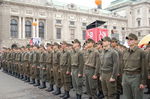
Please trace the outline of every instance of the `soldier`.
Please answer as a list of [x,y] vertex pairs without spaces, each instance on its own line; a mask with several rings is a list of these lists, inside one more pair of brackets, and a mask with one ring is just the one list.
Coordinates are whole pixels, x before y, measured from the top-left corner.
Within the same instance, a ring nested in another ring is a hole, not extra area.
[[85,73],[84,76],[85,74],[86,86],[87,94],[89,95],[89,99],[98,99],[97,94],[97,90],[96,92],[97,86],[97,82],[98,70],[99,70],[98,68],[100,64],[98,63],[100,62],[99,59],[99,54],[97,50],[95,49],[94,48],[95,41],[91,39],[88,39],[86,42],[86,46],[88,49],[86,53],[87,57],[87,58],[84,63],[84,67],[85,65],[84,70],[85,68],[84,73]]
[[114,37],[112,39],[111,45],[114,50],[116,50],[119,56],[119,61],[118,59],[119,65],[118,64],[119,68],[118,66],[118,72],[116,81],[117,85],[117,91],[116,89],[117,93],[117,99],[120,99],[120,94],[122,94],[122,83],[121,85],[122,81],[122,69],[121,71],[122,67],[121,68],[123,60],[123,59],[122,55],[123,56],[121,51],[118,49],[118,45],[119,41]]
[[18,51],[18,56],[17,60],[18,64],[18,78],[22,77],[21,76],[20,65],[21,67],[21,48],[19,48]]
[[71,74],[70,76],[71,70],[71,66],[70,65],[71,61],[70,58],[71,60],[70,54],[67,50],[68,45],[67,42],[63,41],[61,47],[62,45],[62,51],[60,55],[60,69],[61,79],[64,89],[65,93],[60,96],[62,99],[68,99],[70,97],[69,93],[71,85]]
[[53,48],[53,71],[54,79],[56,87],[56,89],[53,93],[54,95],[58,95],[62,93],[61,92],[60,88],[62,87],[60,73],[60,53],[59,49],[60,45],[59,44],[55,42]]
[[25,47],[24,60],[24,64],[23,69],[24,67],[23,71],[24,69],[24,81],[29,82],[30,82],[30,73],[29,60],[29,46],[27,45],[26,49]]
[[145,65],[146,67],[145,60],[145,54],[143,50],[139,48],[138,49],[137,43],[138,37],[134,34],[130,33],[126,38],[128,41],[129,49],[124,52],[123,59],[123,82],[122,80],[123,87],[123,91],[125,99],[143,99],[143,89],[144,89],[147,76],[146,73],[146,69]]
[[100,72],[100,77],[102,85],[102,88],[104,96],[105,99],[116,99],[116,79],[118,72],[117,74],[118,70],[118,53],[112,48],[111,47],[111,39],[109,37],[105,37],[101,40],[103,41],[103,46],[104,50],[102,52],[100,58],[101,56],[100,61],[101,59]]
[[40,52],[40,47],[37,47],[37,50],[36,48],[33,56],[33,65],[34,63],[33,68],[35,68],[34,71],[34,76],[36,79],[36,84],[35,82],[34,86],[40,86],[40,62],[39,64],[40,56],[41,53]]
[[[104,98],[103,91],[102,93],[102,88],[100,79],[97,79],[98,85],[98,98],[100,99]],[[102,41],[100,39],[96,44],[96,49],[98,50],[99,54],[100,57],[103,50],[103,48]],[[98,72],[98,78],[100,78],[100,74]]]
[[12,75],[11,66],[12,57],[11,56],[11,51],[13,50],[9,49],[8,50],[6,58],[6,60],[7,66],[6,64],[7,68],[6,66],[7,70],[6,68],[8,74]]
[[82,93],[82,83],[83,69],[84,65],[83,60],[83,54],[80,49],[81,45],[79,44],[81,44],[79,40],[78,39],[74,39],[76,40],[72,41],[73,45],[73,50],[71,52],[71,70],[72,78],[73,88],[75,89],[76,93],[76,95],[77,99],[81,99]]
[[36,57],[37,53],[36,51],[39,49],[36,47],[39,47],[35,45],[34,47],[33,45],[32,54],[32,58],[31,71],[31,79],[32,79],[30,83],[31,84],[35,84],[36,73],[37,59],[37,55]]
[[47,73],[46,67],[47,69],[46,64],[46,57],[47,59],[46,55],[46,51],[44,46],[41,46],[40,51],[40,56],[39,60],[40,66],[40,75],[41,85],[37,88],[42,89],[46,88],[46,81],[47,77],[46,79]]
[[147,90],[148,88],[147,92],[144,92],[144,94],[150,94],[150,45],[149,43],[146,47],[145,52],[146,52],[146,56],[147,68],[148,72],[147,83]]
[[33,77],[33,73],[34,73],[32,68],[33,64],[33,56],[34,52],[33,49],[34,51],[34,46],[32,46],[30,47],[29,58],[29,63],[30,75],[31,81],[30,79],[30,84],[34,84],[35,83],[35,79]]
[[50,92],[54,90],[53,88],[54,84],[54,80],[53,71],[53,64],[52,66],[53,58],[52,47],[53,45],[49,43],[47,43],[47,51],[46,58],[47,56],[46,61],[47,75],[47,80],[49,84],[49,88],[45,90],[49,92]]
[[23,45],[21,48],[21,58],[20,63],[21,61],[20,65],[20,69],[19,67],[21,77],[19,78],[23,80],[24,78],[24,59],[25,51],[25,47]]

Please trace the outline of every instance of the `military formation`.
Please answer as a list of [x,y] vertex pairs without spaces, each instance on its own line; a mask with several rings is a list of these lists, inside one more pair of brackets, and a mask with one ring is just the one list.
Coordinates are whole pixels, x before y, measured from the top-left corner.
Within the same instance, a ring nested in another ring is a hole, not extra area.
[[[25,47],[4,48],[0,53],[0,68],[2,68],[4,72],[31,84],[36,87],[36,86],[40,89],[44,89],[49,92],[52,92],[53,95],[59,95],[61,99],[68,99],[70,96],[70,90],[73,89],[76,94],[76,99],[82,99],[82,94],[87,94],[89,99],[120,99],[120,95],[124,95],[124,99],[143,99],[143,90],[147,85],[148,91],[144,94],[150,94],[150,44],[143,50],[137,46],[138,42],[138,37],[131,33],[126,38],[128,42],[129,48],[127,48],[119,43],[119,41],[115,38],[104,37],[104,38],[96,43],[91,39],[86,40],[82,47],[81,42],[77,39],[73,40],[71,44],[64,41],[60,43],[54,42],[53,44],[47,43],[47,46],[39,45],[41,46],[35,45],[31,45],[33,46],[28,45]],[[61,91],[64,90],[64,93]]]

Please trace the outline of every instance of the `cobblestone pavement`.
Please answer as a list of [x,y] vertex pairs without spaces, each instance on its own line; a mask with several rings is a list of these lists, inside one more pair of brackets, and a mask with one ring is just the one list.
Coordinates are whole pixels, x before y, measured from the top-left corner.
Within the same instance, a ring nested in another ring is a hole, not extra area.
[[[59,96],[55,96],[50,93],[45,91],[45,89],[43,90],[39,89],[36,87],[34,87],[34,86],[24,82],[25,81],[21,81],[21,80],[9,75],[4,73],[1,70],[0,72],[0,99],[60,99]],[[74,93],[72,89],[70,95],[71,95],[70,99],[75,99],[75,91]],[[87,99],[89,98],[85,95],[83,95],[83,99]],[[149,96],[150,98],[150,96],[146,95],[148,96],[144,96],[144,99],[148,99]],[[123,99],[122,97],[121,99]]]

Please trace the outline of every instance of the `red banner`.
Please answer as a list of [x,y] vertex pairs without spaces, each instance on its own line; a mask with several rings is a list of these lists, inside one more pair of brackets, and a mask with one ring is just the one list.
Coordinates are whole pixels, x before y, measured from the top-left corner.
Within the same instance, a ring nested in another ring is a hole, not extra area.
[[106,29],[97,28],[93,28],[93,29],[86,30],[86,40],[90,38],[94,40],[96,42],[100,40],[106,36],[108,36],[108,30]]

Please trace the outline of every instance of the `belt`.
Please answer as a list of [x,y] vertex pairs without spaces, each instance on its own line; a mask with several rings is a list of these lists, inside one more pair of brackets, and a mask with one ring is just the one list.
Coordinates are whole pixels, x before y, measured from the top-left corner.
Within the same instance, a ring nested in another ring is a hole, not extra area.
[[110,70],[106,71],[102,71],[102,73],[106,74],[111,73],[113,72]]
[[125,71],[124,73],[128,75],[140,74],[142,72],[136,71]]
[[90,66],[86,65],[85,64],[85,69],[95,69],[95,67]]

